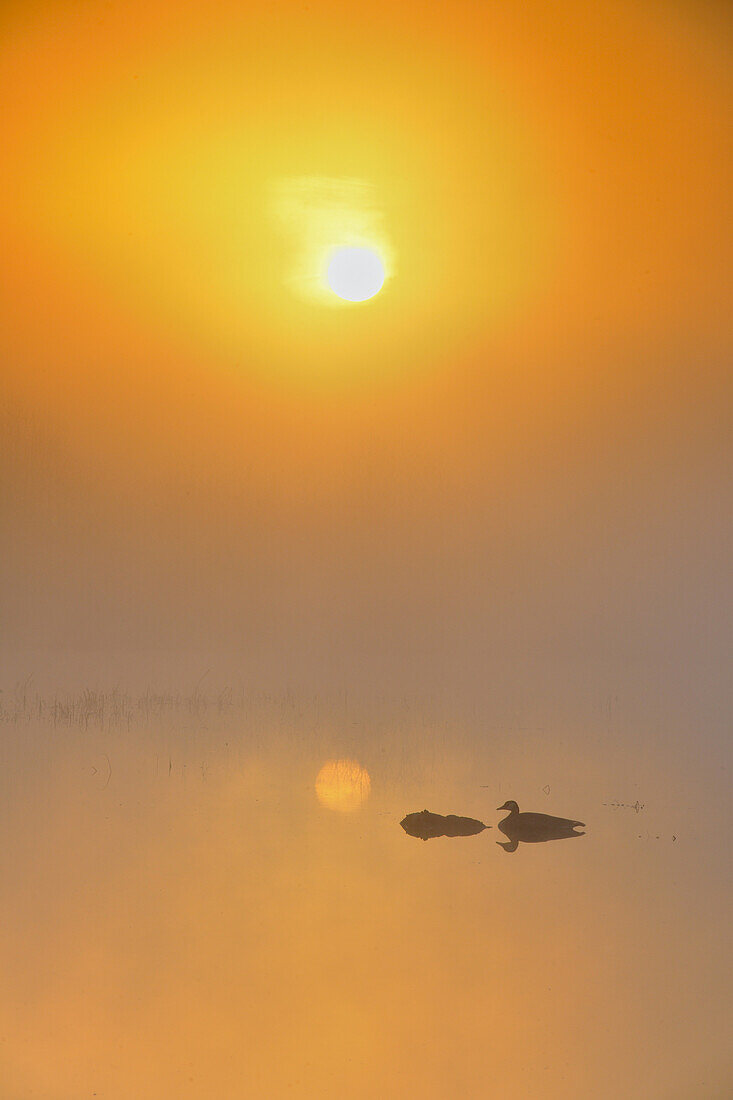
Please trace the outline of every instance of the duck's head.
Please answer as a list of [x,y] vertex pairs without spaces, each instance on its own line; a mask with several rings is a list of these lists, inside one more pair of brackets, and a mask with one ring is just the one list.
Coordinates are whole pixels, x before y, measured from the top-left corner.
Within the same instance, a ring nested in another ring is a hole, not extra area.
[[517,802],[512,800],[508,800],[501,806],[496,809],[499,811],[503,810],[507,810],[510,812],[519,812],[519,808]]

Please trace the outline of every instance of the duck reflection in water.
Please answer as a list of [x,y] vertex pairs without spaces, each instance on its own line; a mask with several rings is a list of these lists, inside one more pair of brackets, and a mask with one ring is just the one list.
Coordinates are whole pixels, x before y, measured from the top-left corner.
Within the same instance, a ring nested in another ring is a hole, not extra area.
[[408,814],[400,823],[405,832],[414,837],[424,840],[443,836],[448,837],[471,836],[491,827],[476,819],[454,815],[441,815],[424,810],[420,812]]
[[585,827],[583,822],[555,817],[540,813],[519,812],[518,804],[510,799],[497,810],[508,810],[510,814],[499,823],[498,828],[508,838],[508,842],[496,842],[508,852],[515,852],[519,843],[536,843],[582,836],[586,834],[574,831],[578,827]]

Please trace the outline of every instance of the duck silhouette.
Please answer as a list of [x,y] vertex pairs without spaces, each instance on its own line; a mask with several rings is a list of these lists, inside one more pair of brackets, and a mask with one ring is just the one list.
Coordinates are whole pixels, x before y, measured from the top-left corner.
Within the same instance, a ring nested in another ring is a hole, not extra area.
[[510,814],[499,823],[498,828],[508,838],[508,842],[496,842],[508,852],[514,852],[520,843],[536,843],[582,836],[586,834],[573,831],[578,827],[585,827],[583,822],[556,817],[540,813],[519,812],[519,807],[516,801],[508,800],[497,810],[508,810]]
[[454,837],[474,835],[490,827],[476,819],[454,815],[441,815],[425,810],[409,814],[399,823],[408,835],[425,840],[443,836],[448,837]]

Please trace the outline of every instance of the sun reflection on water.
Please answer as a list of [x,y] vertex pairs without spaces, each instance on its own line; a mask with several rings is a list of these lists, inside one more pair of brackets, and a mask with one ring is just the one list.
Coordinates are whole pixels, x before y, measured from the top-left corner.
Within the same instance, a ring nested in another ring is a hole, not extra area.
[[318,800],[324,807],[342,812],[352,812],[358,810],[369,796],[371,789],[371,781],[368,772],[357,761],[350,759],[328,760],[320,770],[316,779],[315,789]]

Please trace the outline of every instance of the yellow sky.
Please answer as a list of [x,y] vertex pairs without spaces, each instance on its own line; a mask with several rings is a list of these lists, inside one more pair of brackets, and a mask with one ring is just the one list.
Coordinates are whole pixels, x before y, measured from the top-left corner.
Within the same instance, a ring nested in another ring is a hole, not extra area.
[[[730,22],[725,4],[450,3],[184,3],[179,1],[6,4],[0,82],[5,169],[0,241],[5,259],[0,336],[5,374],[4,422],[19,566],[40,554],[36,532],[51,525],[77,562],[86,509],[110,515],[109,544],[155,527],[165,545],[239,547],[245,564],[268,516],[273,533],[303,547],[314,521],[313,554],[346,515],[347,554],[356,558],[382,524],[384,546],[419,528],[417,511],[455,533],[473,531],[490,501],[528,527],[563,484],[587,499],[599,470],[631,495],[657,462],[662,483],[672,476],[660,455],[715,434],[727,398],[729,157],[725,125],[730,81],[725,45]],[[382,293],[363,305],[334,308],[324,293],[309,294],[324,249],[350,233],[382,250],[389,274]],[[135,511],[121,534],[123,509]]]
[[[470,354],[505,356],[517,343],[536,355],[551,341],[593,353],[609,340],[657,342],[677,329],[714,343],[722,317],[724,259],[720,221],[726,190],[724,11],[712,5],[698,17],[699,5],[473,4],[173,4],[153,3],[12,5],[5,19],[2,82],[5,145],[10,167],[2,230],[13,264],[6,322],[24,374],[68,372],[59,359],[96,358],[98,374],[125,370],[141,382],[161,348],[207,373],[213,386],[242,387],[258,379],[318,384],[323,378],[386,377],[390,382],[431,369],[455,372]],[[297,299],[291,278],[307,261],[315,220],[321,237],[347,229],[350,194],[357,214],[366,201],[377,241],[390,252],[392,279],[368,309],[333,311]],[[284,217],[282,193],[292,197]]]

